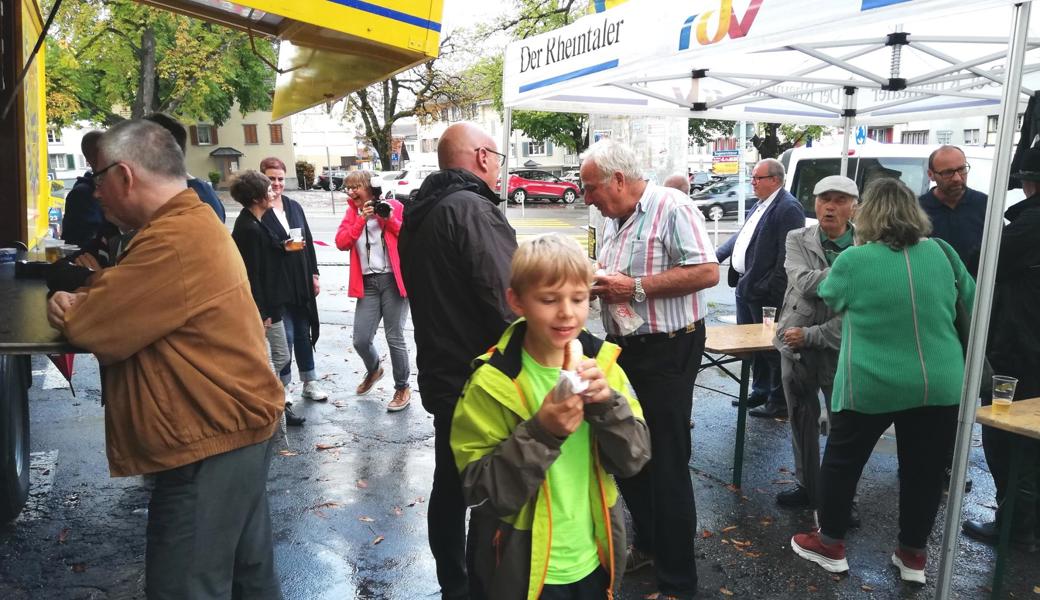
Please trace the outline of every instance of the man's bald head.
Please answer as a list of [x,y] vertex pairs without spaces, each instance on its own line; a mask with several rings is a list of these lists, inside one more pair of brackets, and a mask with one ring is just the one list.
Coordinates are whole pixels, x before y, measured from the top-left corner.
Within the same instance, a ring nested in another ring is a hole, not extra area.
[[681,174],[673,174],[664,181],[664,187],[668,187],[676,189],[687,195],[689,194],[690,186],[688,177]]
[[460,122],[448,127],[441,136],[438,145],[438,161],[440,169],[462,169],[468,171],[482,180],[493,188],[497,182],[500,168],[499,156],[494,139],[478,126],[468,122]]

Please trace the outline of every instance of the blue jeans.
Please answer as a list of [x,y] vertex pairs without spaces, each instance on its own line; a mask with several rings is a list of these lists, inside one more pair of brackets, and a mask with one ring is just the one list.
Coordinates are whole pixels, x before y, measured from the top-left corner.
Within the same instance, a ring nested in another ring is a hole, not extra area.
[[310,323],[306,307],[291,305],[286,305],[283,319],[288,347],[290,355],[290,360],[279,373],[283,382],[291,382],[292,357],[295,348],[295,355],[300,378],[304,382],[316,380],[317,378],[309,332]]

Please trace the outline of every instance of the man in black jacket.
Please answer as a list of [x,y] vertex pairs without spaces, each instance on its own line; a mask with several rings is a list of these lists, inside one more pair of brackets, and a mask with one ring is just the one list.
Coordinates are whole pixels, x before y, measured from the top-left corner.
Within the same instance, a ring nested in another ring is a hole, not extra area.
[[[987,352],[994,373],[1018,378],[1014,400],[1026,399],[1040,396],[1040,314],[1040,246],[1036,243],[1040,230],[1040,149],[1031,149],[1022,157],[1021,170],[1013,175],[1020,180],[1028,198],[1006,210],[1005,217],[1010,223],[1004,227],[998,260]],[[1020,470],[1012,527],[1011,543],[1023,550],[1035,552],[1040,544],[1040,475],[1037,468],[1040,463],[1040,441],[1022,439]],[[982,433],[985,456],[995,483],[997,504],[1001,507],[1009,491],[1009,467],[1014,434],[983,425]],[[998,538],[998,523],[1003,515],[998,508],[995,520],[990,522],[966,521],[963,526],[966,535],[994,545]]]
[[434,416],[435,444],[435,472],[428,510],[429,543],[435,559],[443,599],[469,598],[465,551],[465,507],[459,475],[449,443],[452,414],[463,387],[471,373],[470,362],[494,344],[513,318],[505,298],[512,255],[516,248],[515,232],[497,206],[500,201],[492,188],[497,182],[502,158],[493,139],[474,124],[462,122],[445,129],[438,146],[439,171],[426,178],[414,201],[406,207],[399,242],[402,275],[410,298],[417,350],[418,383],[423,407]]

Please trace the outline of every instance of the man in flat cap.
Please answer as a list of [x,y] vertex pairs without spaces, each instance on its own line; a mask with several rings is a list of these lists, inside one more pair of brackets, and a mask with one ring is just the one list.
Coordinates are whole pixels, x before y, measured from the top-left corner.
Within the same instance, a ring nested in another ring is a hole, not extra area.
[[819,441],[821,408],[818,395],[821,389],[829,406],[841,339],[841,316],[834,313],[817,294],[818,286],[828,274],[831,264],[842,251],[854,244],[854,229],[850,221],[858,202],[859,192],[854,181],[846,177],[834,175],[822,178],[814,188],[817,224],[790,231],[786,238],[786,256],[784,265],[787,276],[787,285],[774,343],[781,356],[781,376],[790,420],[797,487],[777,494],[777,504],[790,508],[815,508],[817,501],[816,495],[820,463]]

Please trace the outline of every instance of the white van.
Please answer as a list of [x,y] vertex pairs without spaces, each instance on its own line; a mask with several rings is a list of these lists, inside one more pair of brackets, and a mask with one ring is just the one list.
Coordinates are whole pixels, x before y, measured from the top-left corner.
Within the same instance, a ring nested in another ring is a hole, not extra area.
[[[925,193],[932,185],[927,173],[929,155],[941,145],[890,144],[870,143],[849,148],[848,173],[862,191],[872,180],[883,177],[898,177],[918,196]],[[787,170],[785,186],[803,205],[807,217],[815,218],[813,189],[818,181],[826,176],[840,174],[841,148],[837,146],[817,146],[789,149],[779,158]],[[963,150],[971,169],[968,175],[968,187],[988,194],[992,175],[993,147],[963,146]],[[1008,192],[1006,204],[1010,206],[1025,197],[1020,188]]]

